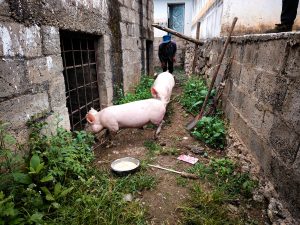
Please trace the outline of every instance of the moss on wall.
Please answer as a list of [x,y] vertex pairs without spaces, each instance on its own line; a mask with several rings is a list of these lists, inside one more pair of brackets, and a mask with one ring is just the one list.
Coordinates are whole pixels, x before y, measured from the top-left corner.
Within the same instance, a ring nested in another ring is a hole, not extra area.
[[118,1],[119,0],[111,0],[109,1],[108,2],[108,9],[109,15],[108,22],[108,26],[111,32],[110,39],[111,37],[111,52],[110,59],[113,77],[114,91],[113,97],[115,101],[119,96],[119,94],[123,92],[123,73],[122,69],[123,65],[122,50],[122,42],[121,44],[122,35],[120,26],[121,18],[120,5]]

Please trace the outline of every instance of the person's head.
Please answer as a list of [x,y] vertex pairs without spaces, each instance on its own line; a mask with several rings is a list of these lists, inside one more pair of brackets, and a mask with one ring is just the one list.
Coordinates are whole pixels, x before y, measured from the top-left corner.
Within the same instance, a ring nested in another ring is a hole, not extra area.
[[171,40],[171,36],[169,35],[164,35],[163,38],[163,43],[169,43]]

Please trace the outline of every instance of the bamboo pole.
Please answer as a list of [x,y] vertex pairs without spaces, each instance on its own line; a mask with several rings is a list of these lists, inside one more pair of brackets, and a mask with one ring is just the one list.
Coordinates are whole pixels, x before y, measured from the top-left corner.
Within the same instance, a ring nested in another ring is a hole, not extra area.
[[[194,57],[192,67],[192,74],[195,74],[196,63],[197,61],[197,56],[198,44],[195,44]],[[196,35],[196,39],[199,40],[200,34],[200,27],[201,23],[199,21],[197,24]]]
[[171,172],[179,174],[183,177],[188,178],[195,179],[199,179],[199,177],[197,175],[185,172],[175,171],[177,170],[170,169],[157,165],[148,164],[148,166],[160,169]]
[[194,43],[199,45],[203,45],[204,43],[196,39],[189,37],[178,32],[169,28],[163,27],[157,24],[152,24],[152,26],[158,29],[165,31],[174,35],[181,38]]

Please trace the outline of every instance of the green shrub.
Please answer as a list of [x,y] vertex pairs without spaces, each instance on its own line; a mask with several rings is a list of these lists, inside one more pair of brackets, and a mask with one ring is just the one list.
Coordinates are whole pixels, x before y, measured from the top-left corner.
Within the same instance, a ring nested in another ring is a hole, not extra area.
[[[183,93],[180,99],[180,102],[187,112],[194,114],[195,114],[199,113],[206,96],[208,92],[208,87],[207,89],[206,82],[202,79],[192,77],[184,84],[183,89]],[[215,93],[214,89],[211,93],[212,97]]]
[[131,102],[139,100],[147,99],[152,97],[151,92],[150,90],[152,85],[153,85],[154,79],[148,76],[142,76],[140,83],[136,86],[134,93],[128,93],[124,96],[123,94],[119,95],[121,96],[120,99],[119,99],[115,101],[114,102],[115,105],[128,103]]
[[225,147],[226,137],[226,132],[224,122],[220,119],[216,117],[202,117],[202,119],[197,122],[196,126],[192,132],[192,134],[195,138],[204,142],[211,147],[215,148],[219,148],[223,149]]
[[132,220],[139,224],[146,224],[145,210],[139,202],[127,202],[123,200],[124,194],[133,193],[146,189],[151,189],[155,184],[154,178],[141,172],[130,176],[121,178],[115,177],[110,177],[106,171],[101,171],[93,168],[92,162],[94,158],[92,149],[93,137],[83,131],[74,133],[58,128],[56,134],[45,136],[42,132],[46,128],[44,123],[30,123],[31,131],[29,145],[29,154],[19,160],[12,160],[15,155],[13,148],[19,147],[13,137],[7,134],[4,124],[0,123],[0,148],[1,158],[9,160],[5,161],[0,160],[1,165],[0,176],[0,224],[65,224],[67,220],[69,224],[132,224]]

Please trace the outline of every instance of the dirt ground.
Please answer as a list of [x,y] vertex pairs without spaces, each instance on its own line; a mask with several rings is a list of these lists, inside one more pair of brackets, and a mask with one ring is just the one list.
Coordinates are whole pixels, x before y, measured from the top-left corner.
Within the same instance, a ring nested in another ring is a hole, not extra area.
[[[177,181],[179,175],[155,168],[148,168],[149,173],[157,178],[158,183],[153,190],[145,191],[134,197],[140,200],[147,210],[149,216],[148,218],[149,224],[178,224],[179,216],[178,207],[182,206],[189,194],[188,188],[180,186]],[[186,114],[184,110],[176,100],[176,98],[181,92],[180,88],[177,84],[173,90],[172,100],[168,107],[169,111],[167,121],[164,125],[159,137],[155,142],[166,148],[174,147],[182,154],[187,154],[197,158],[202,162],[207,162],[210,160],[203,156],[197,155],[191,152],[188,147],[195,145],[203,147],[209,156],[220,157],[224,156],[224,152],[212,150],[190,136],[185,128],[186,124],[194,117]],[[140,159],[145,159],[148,151],[144,146],[144,142],[148,140],[153,140],[154,128],[147,128],[145,129],[127,129],[123,130],[113,137],[114,146],[108,148],[98,147],[95,151],[97,163],[101,168],[103,166],[109,168],[111,162],[116,159],[127,156],[134,157]],[[158,155],[152,164],[156,164],[181,171],[192,166],[191,164],[178,160],[176,156],[169,156]]]

